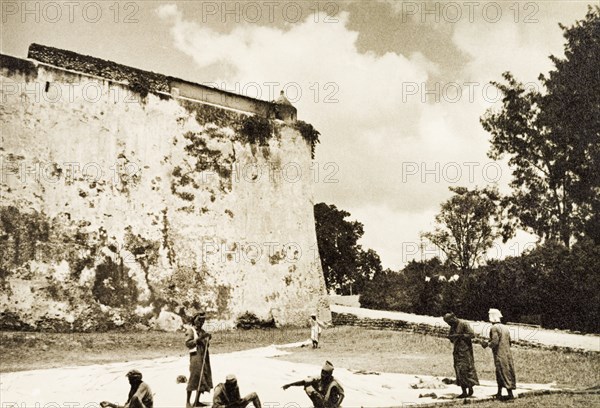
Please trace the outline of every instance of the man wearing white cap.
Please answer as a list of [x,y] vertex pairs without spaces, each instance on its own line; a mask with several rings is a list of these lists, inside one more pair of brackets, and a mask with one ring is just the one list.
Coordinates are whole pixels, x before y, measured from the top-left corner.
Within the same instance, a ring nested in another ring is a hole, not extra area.
[[326,361],[322,369],[320,377],[310,377],[305,380],[303,380],[287,384],[282,387],[285,390],[292,386],[303,386],[306,393],[312,401],[315,408],[339,408],[344,397],[344,390],[337,380],[333,376],[333,366],[331,362]]
[[[501,323],[502,313],[497,309],[489,309],[489,321],[493,324],[490,330],[490,338],[489,345],[493,352],[495,366],[495,370],[498,389],[496,396],[497,399],[502,399],[502,388],[506,388],[508,392],[508,399],[514,399],[513,391],[516,387],[516,381],[512,356],[510,349],[511,340],[509,331],[507,327]],[[484,348],[488,346],[488,343],[482,343]]]
[[261,403],[257,394],[253,392],[241,398],[239,389],[235,375],[229,374],[226,378],[225,384],[221,383],[216,386],[214,390],[213,403],[213,408],[243,408],[252,403],[255,408],[261,408]]

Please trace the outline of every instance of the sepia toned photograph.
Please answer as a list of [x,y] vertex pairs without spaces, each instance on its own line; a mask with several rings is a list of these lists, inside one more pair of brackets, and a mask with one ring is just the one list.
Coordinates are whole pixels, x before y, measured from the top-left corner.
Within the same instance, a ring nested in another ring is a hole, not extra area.
[[446,0],[0,0],[0,408],[273,408],[452,407],[474,404],[478,407],[600,407],[600,0]]

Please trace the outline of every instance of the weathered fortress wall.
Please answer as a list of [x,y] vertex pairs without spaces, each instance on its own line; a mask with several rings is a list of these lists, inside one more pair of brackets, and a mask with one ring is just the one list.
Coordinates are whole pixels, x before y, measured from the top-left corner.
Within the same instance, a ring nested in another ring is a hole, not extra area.
[[189,318],[197,309],[207,309],[213,320],[230,327],[246,310],[278,324],[305,324],[310,313],[317,310],[323,319],[330,319],[315,233],[311,178],[311,127],[295,120],[295,108],[222,92],[183,81],[52,48],[32,45],[28,59],[0,56],[0,79],[2,83],[0,167],[0,327],[63,330],[97,330],[123,325],[147,325],[164,310]]

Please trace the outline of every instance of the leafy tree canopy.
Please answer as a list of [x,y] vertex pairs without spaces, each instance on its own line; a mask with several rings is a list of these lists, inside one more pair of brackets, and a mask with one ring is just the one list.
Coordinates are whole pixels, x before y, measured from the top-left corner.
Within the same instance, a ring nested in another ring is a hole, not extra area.
[[589,8],[586,18],[569,27],[561,26],[566,40],[564,58],[550,56],[555,68],[546,75],[539,75],[543,90],[527,89],[508,72],[503,75],[505,83],[492,82],[504,94],[501,111],[490,110],[480,119],[484,129],[491,134],[491,146],[489,157],[496,159],[506,156],[513,171],[512,194],[509,199],[509,214],[515,218],[522,227],[534,233],[544,240],[558,241],[569,247],[573,240],[586,235],[600,243],[600,122],[600,8]]
[[447,258],[447,262],[465,272],[471,271],[481,260],[486,251],[491,248],[495,240],[502,237],[506,240],[513,234],[513,228],[507,224],[502,224],[503,214],[500,196],[496,188],[490,187],[470,190],[464,187],[449,187],[454,195],[441,205],[441,211],[435,217],[436,226],[434,231],[424,233],[423,236],[443,251]]
[[371,249],[364,251],[357,242],[364,234],[363,224],[357,221],[349,221],[345,219],[352,214],[346,211],[338,209],[335,205],[329,205],[325,203],[317,203],[314,209],[318,248],[326,284],[328,290],[333,290],[340,294],[352,294],[361,291],[365,285],[377,272],[381,272],[381,260],[375,251]]

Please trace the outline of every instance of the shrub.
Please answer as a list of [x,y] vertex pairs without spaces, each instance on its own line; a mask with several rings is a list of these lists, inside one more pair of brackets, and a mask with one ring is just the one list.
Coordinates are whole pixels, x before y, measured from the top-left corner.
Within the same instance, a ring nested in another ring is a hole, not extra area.
[[248,311],[243,314],[239,316],[237,320],[236,327],[242,329],[247,330],[255,328],[263,328],[261,329],[270,328],[276,328],[275,322],[273,318],[266,320],[259,319],[256,315]]

